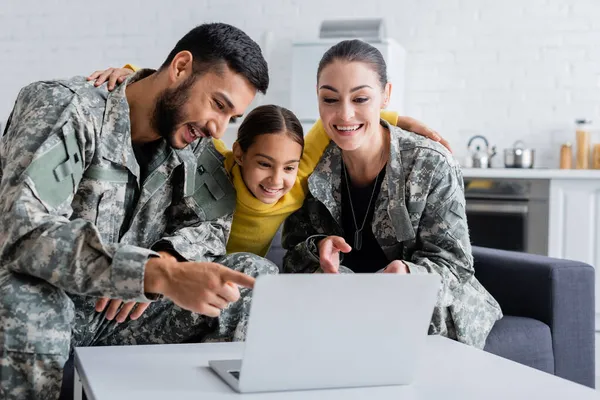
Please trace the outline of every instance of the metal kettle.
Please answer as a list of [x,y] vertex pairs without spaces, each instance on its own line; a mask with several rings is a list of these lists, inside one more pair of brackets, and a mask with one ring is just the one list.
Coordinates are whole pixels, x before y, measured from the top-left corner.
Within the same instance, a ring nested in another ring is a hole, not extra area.
[[[496,149],[494,145],[490,148],[488,140],[482,135],[476,135],[471,137],[469,141],[467,146],[469,150],[470,154],[469,156],[471,163],[470,163],[473,168],[491,168],[491,161],[492,157],[496,155]],[[478,143],[473,147],[473,142],[478,140],[482,141],[485,145],[485,147],[481,147]]]

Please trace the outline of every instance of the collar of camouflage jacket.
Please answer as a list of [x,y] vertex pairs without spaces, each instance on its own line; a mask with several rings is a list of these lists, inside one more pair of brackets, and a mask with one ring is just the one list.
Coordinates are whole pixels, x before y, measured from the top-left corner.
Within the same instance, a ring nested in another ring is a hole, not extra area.
[[[401,129],[381,119],[381,124],[390,131],[390,155],[386,168],[386,175],[375,204],[375,210],[372,223],[374,233],[378,236],[394,236],[398,243],[416,238],[405,202],[405,183],[400,150],[400,136],[404,134]],[[327,208],[340,227],[342,223],[341,196],[342,151],[332,140],[309,179],[308,184],[310,193]]]
[[[102,153],[105,158],[116,164],[124,166],[140,180],[140,168],[135,156],[131,140],[131,131],[130,110],[125,90],[128,85],[144,78],[156,71],[149,69],[142,69],[128,77],[123,84],[119,85],[107,95],[106,106],[100,135],[104,148]],[[190,145],[184,149],[173,150],[165,160],[173,168],[183,163],[186,178],[184,182],[184,192],[188,195],[194,191],[193,179],[196,168],[196,156]],[[199,143],[193,147],[200,149]]]

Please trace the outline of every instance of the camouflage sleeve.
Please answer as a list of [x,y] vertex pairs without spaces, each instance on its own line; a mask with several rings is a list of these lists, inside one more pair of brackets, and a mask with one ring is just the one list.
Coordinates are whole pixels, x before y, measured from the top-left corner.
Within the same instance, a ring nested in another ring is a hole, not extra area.
[[438,273],[442,279],[442,289],[438,298],[438,306],[442,307],[451,305],[456,293],[474,274],[473,259],[466,218],[462,173],[459,166],[441,163],[435,171],[435,176],[440,178],[433,185],[427,198],[427,202],[420,221],[417,239],[420,248],[414,252],[410,260],[403,260],[408,266],[410,273]]
[[311,210],[318,205],[310,193],[301,208],[288,217],[284,223],[282,234],[282,247],[287,250],[283,262],[283,273],[311,273],[319,268],[319,258],[317,242],[327,236],[322,228],[315,228],[312,223],[310,217]]
[[163,238],[151,248],[157,251],[166,250],[178,257],[180,261],[212,262],[217,258],[224,256],[226,253],[226,244],[230,233],[233,216],[232,212],[217,218],[211,221],[201,221],[191,207],[182,204],[177,206],[173,209],[171,221],[171,226],[167,228],[167,232],[172,232],[171,234]]
[[57,83],[40,82],[29,85],[20,92],[15,105],[10,126],[1,141],[0,154],[2,177],[0,184],[0,236],[0,262],[3,268],[40,278],[71,293],[146,301],[143,290],[144,266],[149,256],[157,253],[132,246],[103,243],[99,232],[91,222],[82,219],[68,220],[72,212],[71,204],[84,168],[94,151],[93,131],[76,112],[72,91]]

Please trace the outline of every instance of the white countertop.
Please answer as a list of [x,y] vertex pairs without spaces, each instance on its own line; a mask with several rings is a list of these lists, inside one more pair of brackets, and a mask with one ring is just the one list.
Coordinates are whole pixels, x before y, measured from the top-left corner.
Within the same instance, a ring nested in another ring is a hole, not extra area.
[[464,178],[510,178],[541,179],[591,179],[600,180],[600,170],[579,170],[569,169],[571,170],[537,168],[529,169],[507,168],[462,168]]

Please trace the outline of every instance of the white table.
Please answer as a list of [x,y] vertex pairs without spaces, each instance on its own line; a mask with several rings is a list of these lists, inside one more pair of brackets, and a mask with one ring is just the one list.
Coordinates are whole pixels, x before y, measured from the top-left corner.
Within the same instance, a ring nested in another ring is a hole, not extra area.
[[75,356],[76,379],[76,399],[80,398],[82,386],[89,400],[141,399],[146,400],[162,399],[317,399],[321,400],[334,399],[417,399],[421,400],[518,399],[574,399],[583,400],[600,398],[599,393],[594,390],[441,337],[430,336],[427,342],[427,347],[421,362],[415,383],[407,386],[396,386],[350,389],[264,393],[239,395],[208,368],[208,360],[241,358],[244,343],[192,344],[77,348]]

